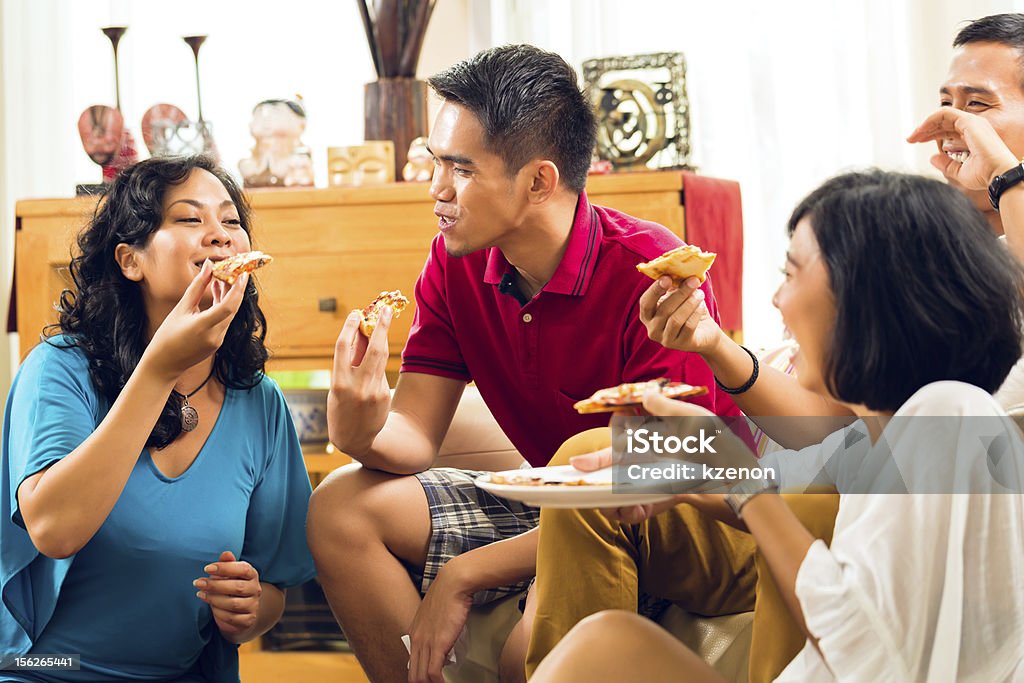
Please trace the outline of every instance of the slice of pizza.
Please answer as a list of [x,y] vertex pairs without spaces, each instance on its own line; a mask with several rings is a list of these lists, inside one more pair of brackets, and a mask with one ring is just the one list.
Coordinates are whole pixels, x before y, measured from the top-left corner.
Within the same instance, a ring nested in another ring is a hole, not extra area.
[[491,483],[496,485],[548,487],[553,486],[573,487],[588,486],[610,486],[611,484],[607,482],[593,482],[582,479],[560,480],[546,480],[541,477],[533,476],[507,476],[497,473],[492,473],[489,478]]
[[391,306],[393,313],[393,318],[398,316],[409,304],[409,299],[398,290],[383,291],[369,304],[361,311],[362,317],[360,324],[360,330],[368,339],[376,326],[381,312],[384,306]]
[[244,273],[251,272],[272,262],[273,257],[260,251],[250,251],[216,262],[213,267],[213,277],[223,281],[230,285],[234,283],[238,277]]
[[679,382],[670,382],[665,378],[645,382],[625,383],[617,386],[599,390],[590,397],[574,404],[574,408],[582,414],[609,412],[625,407],[640,406],[644,395],[650,388],[658,388],[665,397],[679,399],[706,394],[709,389],[705,386],[694,386]]
[[702,284],[705,280],[707,271],[713,263],[716,257],[716,253],[703,251],[698,247],[691,245],[686,245],[669,251],[653,260],[636,265],[637,270],[655,280],[667,274],[677,284],[691,277],[697,277]]

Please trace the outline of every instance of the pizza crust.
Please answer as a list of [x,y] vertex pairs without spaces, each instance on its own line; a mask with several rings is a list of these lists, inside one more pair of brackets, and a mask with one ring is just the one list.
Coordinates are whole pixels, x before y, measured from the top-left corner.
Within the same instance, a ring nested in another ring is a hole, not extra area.
[[653,260],[636,265],[637,270],[655,280],[665,275],[671,277],[677,284],[691,277],[697,277],[702,284],[705,280],[707,271],[713,263],[717,254],[712,252],[704,252],[698,247],[691,245],[686,245],[669,251]]
[[250,251],[216,262],[213,267],[213,277],[225,282],[231,286],[242,273],[251,272],[272,262],[273,257],[260,251]]
[[590,398],[582,400],[574,404],[574,408],[581,414],[612,412],[624,407],[630,407],[642,405],[643,396],[650,388],[658,388],[665,397],[678,399],[707,394],[709,389],[705,386],[694,386],[679,382],[669,382],[663,379],[644,382],[626,383],[597,391]]
[[394,320],[409,304],[409,299],[398,290],[392,291],[383,291],[369,304],[361,310],[360,331],[369,339],[378,322],[380,314],[384,306],[391,306]]

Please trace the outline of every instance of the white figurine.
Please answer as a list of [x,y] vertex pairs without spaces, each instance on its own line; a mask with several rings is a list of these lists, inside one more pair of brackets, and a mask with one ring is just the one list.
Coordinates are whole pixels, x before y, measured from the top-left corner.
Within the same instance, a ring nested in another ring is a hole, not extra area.
[[239,167],[246,187],[313,186],[313,168],[309,152],[300,139],[306,124],[306,114],[299,97],[297,101],[276,99],[262,101],[254,107],[250,131],[256,141],[250,157],[239,161]]

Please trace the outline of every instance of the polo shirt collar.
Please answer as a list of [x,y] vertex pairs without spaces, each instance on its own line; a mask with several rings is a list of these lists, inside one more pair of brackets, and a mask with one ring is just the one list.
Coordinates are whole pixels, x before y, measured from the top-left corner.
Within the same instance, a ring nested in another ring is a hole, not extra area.
[[[542,291],[574,296],[581,296],[586,293],[595,269],[601,241],[600,223],[595,211],[587,199],[586,193],[582,192],[579,197],[566,251],[549,282],[543,287]],[[498,285],[505,274],[511,271],[512,267],[498,248],[490,248],[488,252],[484,281],[489,284]]]

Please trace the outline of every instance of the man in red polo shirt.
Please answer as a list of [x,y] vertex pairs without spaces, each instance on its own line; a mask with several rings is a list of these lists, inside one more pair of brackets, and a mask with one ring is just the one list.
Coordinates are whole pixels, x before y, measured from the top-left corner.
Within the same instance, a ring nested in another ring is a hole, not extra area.
[[[446,655],[464,626],[470,606],[526,589],[535,571],[537,510],[488,495],[472,484],[479,472],[431,467],[467,382],[473,380],[501,428],[529,463],[543,466],[566,438],[592,427],[607,425],[607,416],[577,415],[573,403],[608,385],[665,377],[711,388],[698,402],[721,415],[739,414],[731,399],[717,391],[710,369],[698,355],[668,349],[650,340],[638,314],[638,301],[651,282],[634,267],[682,243],[666,228],[588,203],[584,188],[597,127],[592,108],[578,87],[574,70],[557,55],[523,45],[489,49],[429,80],[443,101],[428,143],[436,165],[431,187],[439,228],[415,291],[417,308],[393,398],[384,376],[390,311],[386,310],[368,343],[357,331],[359,314],[350,315],[339,336],[328,409],[331,441],[364,466],[334,473],[316,489],[309,513],[309,539],[327,597],[370,680],[439,680]],[[718,318],[710,278],[701,286],[709,314]],[[525,652],[512,652],[509,675],[522,677]],[[411,634],[411,658],[407,655],[399,637]]]

